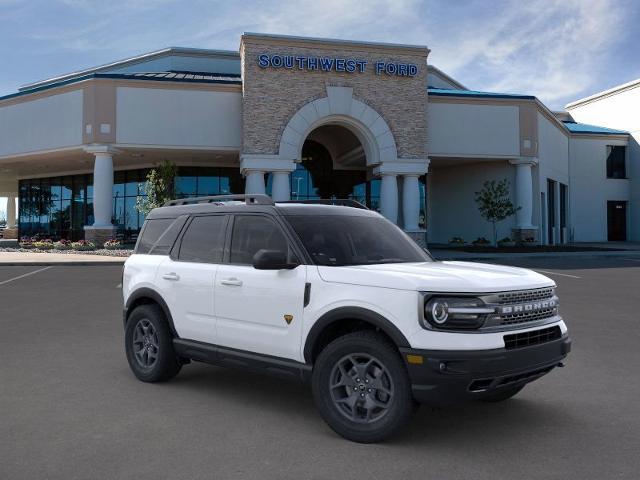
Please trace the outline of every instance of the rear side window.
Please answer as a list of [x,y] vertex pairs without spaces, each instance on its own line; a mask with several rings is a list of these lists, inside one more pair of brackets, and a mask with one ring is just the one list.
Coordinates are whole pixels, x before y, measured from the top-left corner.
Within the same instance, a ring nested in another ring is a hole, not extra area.
[[178,258],[178,260],[187,262],[210,263],[222,263],[223,254],[225,239],[226,226],[228,217],[224,215],[214,215],[210,216],[199,216],[193,218],[182,238]]
[[188,218],[188,215],[183,215],[179,217],[169,226],[155,243],[148,254],[155,255],[169,255],[170,252],[184,225]]
[[153,246],[174,221],[176,219],[147,219],[142,232],[135,249],[135,254],[148,254]]
[[240,215],[235,217],[231,242],[230,263],[235,264],[243,264],[248,265],[252,264],[254,255],[261,249],[278,250],[286,252],[290,255],[287,240],[279,226],[269,219],[261,216],[244,215]]

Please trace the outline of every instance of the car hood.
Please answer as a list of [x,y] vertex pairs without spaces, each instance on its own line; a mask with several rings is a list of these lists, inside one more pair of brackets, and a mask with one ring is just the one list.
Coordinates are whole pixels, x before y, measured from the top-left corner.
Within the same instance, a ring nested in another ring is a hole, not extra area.
[[336,267],[319,266],[318,271],[321,278],[327,282],[406,290],[429,291],[435,292],[480,293],[537,288],[555,286],[554,282],[547,277],[531,270],[521,268],[471,262],[447,261],[435,261],[433,262],[386,264]]

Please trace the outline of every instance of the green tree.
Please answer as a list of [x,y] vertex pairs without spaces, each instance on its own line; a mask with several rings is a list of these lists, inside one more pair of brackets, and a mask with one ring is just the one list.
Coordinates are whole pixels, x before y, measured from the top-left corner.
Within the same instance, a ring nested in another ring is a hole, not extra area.
[[136,209],[140,212],[146,215],[153,209],[162,206],[165,202],[175,199],[175,178],[177,174],[177,166],[169,160],[165,160],[147,173],[145,189],[146,197],[138,196],[136,203]]
[[478,210],[483,218],[492,224],[493,236],[493,246],[497,245],[497,223],[515,214],[520,207],[516,208],[510,200],[509,184],[507,179],[496,182],[495,180],[485,181],[482,188],[479,192],[475,192],[475,200],[478,206]]

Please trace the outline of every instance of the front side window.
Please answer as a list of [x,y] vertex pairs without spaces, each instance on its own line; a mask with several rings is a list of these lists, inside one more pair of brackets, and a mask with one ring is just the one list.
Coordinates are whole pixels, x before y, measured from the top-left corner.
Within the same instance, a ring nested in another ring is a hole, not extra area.
[[622,179],[626,178],[626,146],[607,146],[607,178],[612,179]]
[[317,265],[337,266],[419,262],[431,261],[432,259],[399,229],[387,220],[379,217],[334,215],[326,216],[301,216],[286,217],[300,238],[309,254]]
[[289,257],[291,256],[288,245],[287,239],[279,226],[267,217],[251,215],[239,215],[235,217],[231,242],[230,263],[248,265],[252,264],[254,255],[261,249],[284,251],[288,253]]
[[194,217],[183,236],[182,239],[178,256],[178,261],[202,263],[222,263],[227,220],[227,216],[219,215]]

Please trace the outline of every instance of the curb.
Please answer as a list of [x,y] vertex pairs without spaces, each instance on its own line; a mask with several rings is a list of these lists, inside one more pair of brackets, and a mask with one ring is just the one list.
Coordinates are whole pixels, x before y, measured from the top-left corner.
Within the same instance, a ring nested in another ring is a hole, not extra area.
[[512,259],[560,258],[575,257],[603,258],[610,257],[636,257],[640,258],[640,251],[624,251],[596,252],[593,251],[589,252],[551,252],[529,253],[513,253],[495,254],[475,255],[471,253],[469,256],[451,256],[445,255],[441,257],[432,252],[436,260],[456,261],[475,260],[489,260]]
[[124,266],[124,261],[120,262],[112,261],[93,261],[89,260],[87,261],[78,261],[56,262],[37,261],[9,262],[0,262],[0,267],[7,266],[64,266],[62,267],[71,266]]

